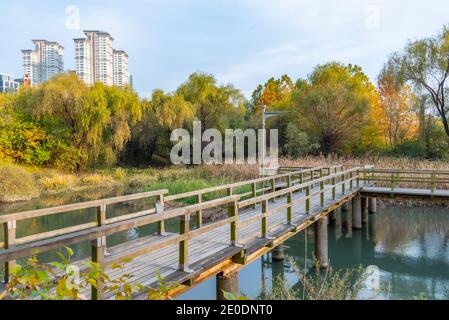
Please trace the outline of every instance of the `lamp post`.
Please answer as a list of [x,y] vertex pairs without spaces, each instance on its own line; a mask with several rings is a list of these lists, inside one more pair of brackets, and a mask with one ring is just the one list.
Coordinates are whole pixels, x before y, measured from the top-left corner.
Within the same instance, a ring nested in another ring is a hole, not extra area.
[[265,168],[266,148],[266,119],[288,113],[285,111],[266,111],[267,108],[266,105],[262,105],[262,160],[260,174],[265,177]]

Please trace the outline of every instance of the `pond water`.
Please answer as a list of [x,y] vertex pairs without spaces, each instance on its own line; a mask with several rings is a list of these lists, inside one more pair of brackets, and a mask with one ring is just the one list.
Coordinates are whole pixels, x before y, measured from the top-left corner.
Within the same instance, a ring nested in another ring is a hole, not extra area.
[[[329,258],[332,269],[344,271],[360,267],[376,266],[380,273],[379,279],[382,290],[376,299],[413,299],[419,295],[430,299],[449,299],[449,208],[407,208],[387,207],[378,209],[378,214],[369,216],[369,224],[361,231],[348,230],[345,223],[346,214],[342,213],[342,221],[329,224]],[[290,285],[298,285],[298,280],[287,259],[283,262],[272,262],[269,254],[248,265],[239,272],[239,291],[250,298],[256,298],[264,288],[270,290],[273,279],[282,275]],[[76,212],[60,215],[56,217],[45,217],[28,221],[18,225],[18,236],[30,235],[37,232],[90,221],[95,215],[94,211]],[[108,194],[52,196],[25,203],[0,206],[0,214],[22,211],[111,196],[110,190]],[[304,232],[293,237],[286,242],[286,255],[294,259],[297,265],[310,270],[313,265],[313,227],[307,233],[307,240]],[[199,285],[183,295],[178,299],[215,299],[216,292],[215,279],[213,278]],[[155,232],[155,227],[151,226],[118,234],[108,238],[108,245],[119,243]],[[108,207],[109,217],[147,208],[151,204],[145,201],[139,201]],[[90,247],[88,243],[82,243],[74,247],[76,258],[86,257],[90,255]],[[176,231],[178,227],[178,220],[167,222],[167,230]],[[53,251],[40,257],[44,261],[58,259]],[[114,195],[132,193],[139,190],[114,190]],[[0,230],[0,240],[4,237]]]

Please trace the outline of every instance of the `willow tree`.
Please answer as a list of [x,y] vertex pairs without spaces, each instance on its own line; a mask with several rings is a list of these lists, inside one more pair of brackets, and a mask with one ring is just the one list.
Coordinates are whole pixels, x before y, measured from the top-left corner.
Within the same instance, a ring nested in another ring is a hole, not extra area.
[[189,76],[191,77],[177,89],[176,94],[181,96],[192,105],[195,118],[202,122],[202,132],[210,128],[216,128],[223,132],[226,129],[230,128],[233,123],[239,123],[238,118],[243,119],[245,112],[244,106],[246,102],[244,97],[239,90],[235,89],[232,85],[222,86],[217,85],[216,79],[211,75],[200,73],[195,73]]
[[296,122],[298,126],[319,142],[322,151],[326,154],[335,153],[346,144],[360,138],[361,133],[368,120],[368,116],[376,91],[373,85],[358,66],[346,65],[335,63],[330,63],[317,66],[309,77],[305,80],[299,80],[296,85],[296,91],[293,98],[294,110],[299,117]]
[[108,87],[98,83],[91,87],[86,86],[75,73],[69,73],[56,76],[49,81],[37,87],[24,90],[19,94],[16,100],[16,107],[30,120],[37,122],[48,130],[51,135],[57,140],[61,149],[57,153],[61,153],[57,162],[74,164],[78,170],[84,166],[111,165],[115,163],[119,152],[123,149],[125,144],[130,139],[130,124],[140,118],[141,114],[139,99],[136,94],[127,89]]
[[167,94],[157,88],[152,95],[151,100],[144,100],[142,103],[142,118],[132,126],[132,138],[126,150],[126,161],[136,164],[147,163],[151,162],[159,149],[162,158],[168,158],[170,147],[171,147],[170,138],[171,131],[178,128],[184,128],[188,127],[188,122],[193,119],[193,107],[189,102],[185,101],[183,97],[177,94]]
[[412,84],[415,88],[428,94],[433,105],[435,114],[437,114],[443,125],[447,137],[449,137],[449,124],[448,120],[449,116],[448,93],[449,63],[449,29],[446,25],[437,36],[414,41],[408,43],[403,51],[395,53],[390,59],[386,67],[394,71],[398,79]]

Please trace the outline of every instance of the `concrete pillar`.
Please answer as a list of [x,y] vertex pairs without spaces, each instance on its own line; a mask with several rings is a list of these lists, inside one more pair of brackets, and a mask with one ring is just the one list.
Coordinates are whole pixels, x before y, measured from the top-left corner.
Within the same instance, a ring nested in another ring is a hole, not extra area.
[[334,225],[335,231],[335,236],[336,240],[339,240],[341,238],[342,234],[342,215],[339,209],[336,212],[336,220]]
[[352,228],[356,230],[358,230],[362,229],[362,216],[361,203],[361,199],[360,195],[358,195],[352,199]]
[[223,291],[235,294],[239,293],[238,292],[238,272],[235,272],[226,277],[220,274],[216,276],[216,294],[217,300],[222,300],[220,301],[226,300],[224,296]]
[[329,222],[335,222],[337,219],[337,210],[332,211],[329,215]]
[[369,213],[373,214],[377,213],[377,199],[375,198],[369,198],[368,203],[369,209]]
[[362,221],[363,224],[368,224],[368,198],[364,197],[362,197],[361,200],[362,219]]
[[285,245],[281,244],[280,245],[276,247],[271,251],[272,255],[272,260],[275,261],[282,261],[285,259],[284,250],[284,246]]
[[329,218],[325,217],[315,222],[314,227],[315,225],[315,257],[318,261],[322,269],[327,269],[328,267],[328,219]]
[[349,211],[350,209],[350,201],[347,202],[346,202],[341,206],[341,210],[344,211]]

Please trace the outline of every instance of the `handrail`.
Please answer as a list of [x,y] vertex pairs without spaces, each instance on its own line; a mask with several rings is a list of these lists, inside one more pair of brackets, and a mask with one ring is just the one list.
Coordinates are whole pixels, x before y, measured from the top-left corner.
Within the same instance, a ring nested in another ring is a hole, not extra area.
[[183,199],[215,192],[226,190],[232,190],[241,187],[253,184],[275,180],[286,178],[297,175],[311,173],[316,172],[322,169],[326,169],[330,167],[314,167],[303,170],[295,171],[261,178],[243,181],[225,185],[208,188],[179,194],[169,195],[165,197],[165,201],[171,201]]
[[110,198],[97,200],[66,205],[22,212],[15,213],[4,215],[0,215],[0,223],[4,223],[10,221],[18,221],[33,218],[56,214],[85,209],[103,206],[104,205],[109,205],[124,202],[142,199],[156,196],[160,196],[168,193],[167,189],[160,190],[147,192],[129,195]]
[[278,197],[291,193],[295,192],[302,189],[305,189],[319,183],[322,183],[344,175],[358,171],[358,169],[354,168],[337,173],[327,176],[305,183],[286,188],[278,191],[263,195],[253,198],[245,200],[239,202],[239,208],[243,208],[248,206]]

